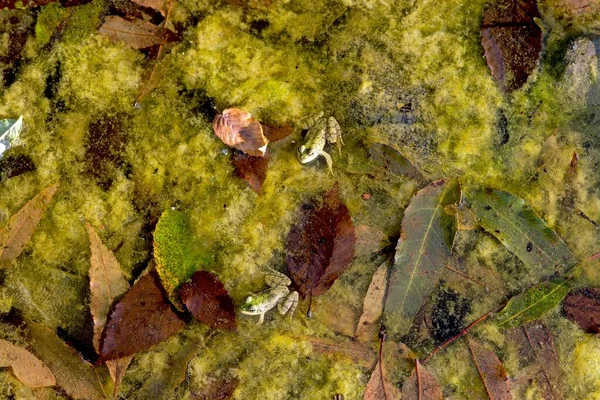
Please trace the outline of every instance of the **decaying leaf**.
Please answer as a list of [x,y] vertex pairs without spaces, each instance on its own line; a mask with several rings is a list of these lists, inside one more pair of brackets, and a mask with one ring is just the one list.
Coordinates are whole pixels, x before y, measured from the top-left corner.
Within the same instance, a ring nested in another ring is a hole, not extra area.
[[198,392],[192,392],[192,399],[197,400],[226,400],[232,398],[234,392],[240,382],[238,378],[232,378],[230,379],[216,379],[212,380],[204,387]]
[[535,18],[541,18],[535,0],[501,0],[492,2],[484,12],[482,24],[482,44],[485,52],[485,56],[492,75],[501,89],[506,92],[511,92],[521,87],[536,67],[542,46],[542,30],[535,22]]
[[16,120],[12,119],[8,119],[0,120],[0,158],[3,153],[15,143],[19,137],[22,130],[23,124],[23,117],[21,116]]
[[330,339],[312,336],[303,336],[299,339],[310,342],[313,351],[323,354],[331,354],[342,355],[350,359],[354,362],[366,368],[371,369],[375,364],[377,360],[377,354],[370,348],[363,344],[346,338],[334,339]]
[[292,226],[286,240],[287,263],[292,279],[302,298],[323,294],[348,267],[353,259],[355,240],[356,242],[353,221],[347,208],[341,199],[339,185],[336,184],[332,189],[325,193],[320,204],[311,203],[301,206],[299,221]]
[[435,377],[424,367],[420,364],[419,360],[415,360],[416,367],[415,371],[404,383],[402,389],[402,400],[439,400],[443,399],[442,391]]
[[577,325],[586,332],[591,333],[600,333],[600,289],[596,288],[582,288],[568,294],[564,301],[563,306],[566,317]]
[[473,358],[476,367],[483,382],[489,397],[492,400],[508,400],[512,399],[509,379],[503,365],[494,352],[488,349],[471,339],[469,341],[469,349]]
[[390,380],[385,366],[378,361],[371,375],[366,387],[363,397],[364,400],[396,400],[400,398],[399,392],[394,384]]
[[28,155],[20,154],[11,154],[4,157],[0,158],[0,181],[15,177],[25,173],[34,171],[36,168],[34,164],[32,159]]
[[0,231],[0,268],[6,266],[17,258],[21,253],[33,234],[35,229],[40,221],[44,212],[58,189],[58,182],[46,188],[28,202],[15,214],[10,219],[7,226]]
[[33,323],[28,323],[30,339],[29,342],[35,355],[51,370],[56,378],[56,383],[72,398],[86,400],[97,400],[106,398],[98,373],[91,364],[83,360],[77,352],[64,343],[50,330],[40,325]]
[[368,148],[368,153],[369,161],[376,167],[381,169],[386,173],[397,176],[405,176],[416,180],[420,182],[423,180],[423,176],[419,170],[405,157],[396,149],[388,145],[380,143],[371,143]]
[[141,6],[151,8],[158,11],[164,16],[165,14],[165,0],[131,0],[135,3]]
[[355,337],[368,340],[373,338],[362,338],[368,326],[376,322],[382,316],[387,284],[387,273],[390,263],[387,259],[383,264],[380,265],[373,275],[372,279],[364,299],[363,306],[363,311],[356,328]]
[[456,229],[456,218],[444,212],[444,207],[451,204],[457,204],[460,199],[460,187],[457,180],[448,182],[438,181],[433,183],[418,192],[411,201],[405,212],[402,222],[401,236],[396,249],[396,254],[389,281],[388,293],[384,309],[387,318],[400,318],[409,321],[413,319],[439,280],[440,275],[450,256],[451,248]]
[[236,108],[231,108],[223,111],[223,114],[217,114],[213,121],[213,129],[216,135],[227,145],[236,148],[249,155],[260,157],[264,156],[269,141],[266,138],[263,133],[263,127],[250,113]]
[[513,327],[537,319],[558,305],[568,293],[570,289],[570,278],[557,278],[548,281],[544,281],[511,298],[506,305],[498,314],[496,317],[497,324],[502,327]]
[[267,169],[269,160],[269,154],[267,153],[262,157],[251,156],[239,150],[233,150],[231,161],[235,168],[234,173],[236,176],[246,181],[253,191],[259,193],[264,181],[266,178]]
[[444,209],[445,212],[452,215],[455,215],[457,219],[457,230],[468,231],[477,228],[478,224],[477,218],[473,212],[463,203],[457,205],[447,205]]
[[185,322],[173,311],[160,284],[160,280],[155,271],[151,271],[148,275],[142,276],[117,304],[108,319],[103,336],[100,356],[104,360],[112,360],[128,356],[147,349],[165,340],[179,332],[185,326]]
[[132,20],[127,20],[118,16],[107,16],[104,23],[100,28],[99,33],[116,42],[122,42],[129,46],[137,49],[141,49],[157,45],[163,45],[168,43],[173,40],[173,35],[167,30],[157,26],[149,22],[138,19]]
[[276,142],[285,138],[292,134],[294,130],[292,126],[288,124],[286,124],[279,126],[274,126],[262,124],[264,135],[269,142]]
[[206,271],[198,271],[192,275],[191,280],[183,284],[179,290],[179,296],[189,312],[199,321],[215,328],[235,331],[237,329],[236,322],[236,314],[234,304],[226,289],[216,274]]
[[50,369],[45,366],[41,361],[28,351],[5,340],[0,339],[0,367],[12,367],[14,374],[22,383],[31,388],[50,386],[56,385],[56,380]]
[[356,241],[356,247],[355,252],[357,256],[364,255],[369,255],[380,251],[391,244],[386,234],[379,229],[375,227],[364,225],[359,225],[355,227]]
[[470,196],[473,212],[477,215],[480,224],[485,230],[493,235],[505,246],[527,265],[532,276],[542,278],[551,275],[555,272],[564,272],[576,264],[576,260],[564,242],[523,200],[503,191],[494,189],[484,189],[473,192]]

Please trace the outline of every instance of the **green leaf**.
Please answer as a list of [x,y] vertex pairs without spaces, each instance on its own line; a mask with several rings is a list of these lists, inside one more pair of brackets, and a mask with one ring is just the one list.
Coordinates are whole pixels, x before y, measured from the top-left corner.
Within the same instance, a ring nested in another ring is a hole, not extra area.
[[561,302],[571,289],[571,281],[570,276],[552,279],[542,282],[511,298],[504,308],[500,311],[496,317],[496,323],[502,327],[513,327],[539,318],[546,313],[551,310]]
[[471,208],[478,218],[480,224],[485,230],[493,235],[528,267],[533,276],[539,278],[550,275],[556,272],[563,273],[576,263],[576,260],[564,242],[523,200],[503,191],[494,189],[482,189],[474,192],[469,196],[472,204]]
[[453,239],[456,231],[456,218],[444,212],[444,206],[458,203],[460,199],[460,187],[458,181],[454,180],[447,183],[438,180],[418,192],[405,211],[402,223],[402,230],[400,239],[396,249],[395,261],[390,277],[388,295],[385,305],[385,311],[388,329],[392,333],[400,334],[408,328],[408,324],[412,320],[428,297],[431,291],[439,281],[439,277],[450,256]]

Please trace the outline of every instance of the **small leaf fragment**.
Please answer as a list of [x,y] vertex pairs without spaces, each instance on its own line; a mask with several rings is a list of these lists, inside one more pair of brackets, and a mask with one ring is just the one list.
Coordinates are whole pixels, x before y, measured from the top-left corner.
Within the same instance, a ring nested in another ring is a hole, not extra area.
[[57,183],[46,188],[28,202],[15,214],[10,219],[7,226],[0,231],[0,268],[4,267],[16,259],[21,253],[33,234],[47,207],[54,196],[58,188],[58,183]]
[[232,152],[231,162],[235,168],[234,174],[247,182],[254,192],[259,193],[266,178],[267,170],[269,159],[269,154],[267,153],[262,157],[251,156],[237,149]]
[[0,120],[0,157],[2,157],[2,154],[12,146],[18,139],[22,130],[23,124],[23,117],[21,116],[16,120],[12,119],[8,119]]
[[157,45],[163,45],[168,43],[172,38],[168,31],[149,22],[138,19],[128,20],[118,16],[107,16],[104,23],[100,28],[99,33],[104,36],[108,37],[112,42],[121,42],[133,48],[141,49]]
[[31,388],[50,386],[56,385],[56,380],[51,370],[44,365],[40,360],[28,351],[5,340],[0,339],[0,367],[12,367],[15,376],[25,385]]
[[511,400],[512,398],[509,379],[503,365],[494,352],[488,349],[471,339],[468,346],[477,369],[487,391],[490,400]]
[[135,3],[141,6],[151,8],[158,11],[164,16],[165,14],[165,0],[131,0]]
[[192,275],[191,280],[183,284],[179,290],[179,296],[189,312],[199,321],[208,325],[213,328],[230,330],[235,331],[237,328],[235,307],[232,299],[216,274],[206,271],[198,271]]
[[387,273],[390,262],[386,261],[378,267],[373,276],[363,302],[363,311],[356,328],[355,337],[362,338],[365,331],[368,326],[376,322],[382,316],[387,284]]
[[279,126],[274,126],[262,124],[264,135],[269,142],[276,142],[282,140],[292,134],[294,130],[292,126],[288,124],[286,124]]
[[264,156],[269,141],[264,135],[262,126],[249,112],[234,108],[223,110],[223,114],[217,114],[213,121],[213,129],[215,133],[226,145],[236,148],[249,155],[260,157]]
[[196,400],[224,400],[231,399],[236,389],[240,382],[238,378],[233,378],[229,379],[212,379],[198,392],[192,392],[192,398]]
[[126,357],[147,349],[165,340],[178,333],[185,325],[183,319],[173,311],[160,284],[160,280],[155,272],[151,270],[149,274],[142,276],[117,304],[109,317],[104,331],[100,356],[104,361]]
[[583,330],[588,333],[600,333],[600,289],[596,288],[582,288],[568,294],[564,300],[563,307],[566,317],[571,321],[575,323]]
[[359,225],[355,227],[356,241],[356,247],[355,252],[357,256],[368,255],[379,252],[391,244],[388,237],[379,229],[375,227],[364,225]]
[[442,391],[435,377],[424,367],[420,364],[419,360],[416,360],[416,370],[404,383],[402,389],[402,400],[439,400],[443,399]]

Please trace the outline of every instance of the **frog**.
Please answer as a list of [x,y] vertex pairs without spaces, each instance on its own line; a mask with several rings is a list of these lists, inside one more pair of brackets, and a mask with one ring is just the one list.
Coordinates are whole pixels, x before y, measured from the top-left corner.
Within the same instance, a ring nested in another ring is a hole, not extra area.
[[305,119],[302,125],[303,129],[308,129],[307,133],[297,148],[297,158],[301,164],[306,164],[314,160],[319,156],[323,156],[327,163],[330,173],[333,173],[333,162],[331,157],[324,149],[326,143],[335,144],[341,155],[341,148],[344,144],[342,138],[342,133],[340,125],[334,117],[323,117],[324,113],[322,112],[312,118]]
[[241,313],[248,315],[259,315],[259,320],[257,326],[263,323],[265,313],[276,306],[280,314],[283,315],[289,314],[290,319],[293,314],[298,304],[299,294],[295,291],[291,291],[288,287],[292,282],[286,275],[273,269],[269,268],[265,274],[265,281],[268,288],[261,292],[252,294],[245,298],[244,302],[241,307]]

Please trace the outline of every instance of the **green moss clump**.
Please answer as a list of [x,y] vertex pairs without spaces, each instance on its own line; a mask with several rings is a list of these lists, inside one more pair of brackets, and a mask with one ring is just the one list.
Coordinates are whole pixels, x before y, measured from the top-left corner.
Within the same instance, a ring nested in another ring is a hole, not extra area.
[[50,41],[53,33],[61,21],[70,13],[58,3],[52,3],[42,9],[38,15],[35,28],[35,34],[37,42],[41,46],[47,45]]

